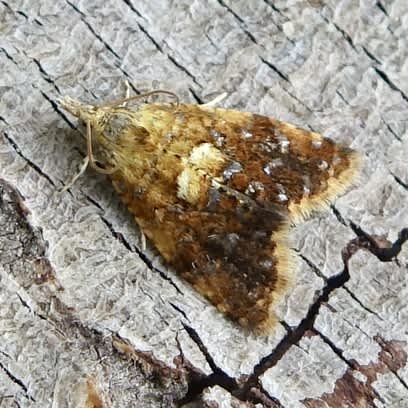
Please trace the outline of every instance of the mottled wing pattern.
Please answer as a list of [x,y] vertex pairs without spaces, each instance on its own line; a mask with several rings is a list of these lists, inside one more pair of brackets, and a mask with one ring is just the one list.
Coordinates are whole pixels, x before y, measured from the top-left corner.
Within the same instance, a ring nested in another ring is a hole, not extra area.
[[[245,122],[225,121],[231,111],[217,108],[208,109],[216,118],[208,131],[226,154],[230,160],[223,172],[223,181],[230,187],[248,195],[262,205],[273,203],[288,208],[291,221],[297,222],[307,216],[312,211],[323,207],[348,186],[358,166],[358,156],[354,151],[316,133],[297,128],[292,125],[259,115],[249,113]],[[233,115],[241,113],[232,110]]]
[[[212,203],[207,210],[181,210],[174,206],[162,211],[159,218],[146,223],[144,229],[146,233],[157,245],[160,251],[167,254],[167,260],[179,273],[184,278],[206,297],[221,311],[244,326],[255,328],[263,328],[270,326],[273,316],[270,312],[270,306],[287,285],[288,248],[285,239],[287,222],[280,216],[249,201],[240,200],[224,191],[218,189]],[[162,230],[171,231],[170,241],[164,242],[156,239]],[[172,250],[168,251],[169,242],[171,242]]]
[[291,263],[286,237],[289,221],[296,221],[327,202],[344,189],[356,167],[357,159],[354,153],[315,133],[297,129],[290,125],[261,116],[229,110],[188,105],[158,105],[144,105],[134,112],[121,107],[115,110],[107,121],[108,125],[123,115],[120,137],[107,141],[106,132],[98,137],[100,145],[112,152],[113,163],[119,170],[112,177],[114,185],[146,235],[150,238],[166,260],[189,282],[223,312],[244,326],[259,329],[267,328],[273,319],[272,305],[287,284]]

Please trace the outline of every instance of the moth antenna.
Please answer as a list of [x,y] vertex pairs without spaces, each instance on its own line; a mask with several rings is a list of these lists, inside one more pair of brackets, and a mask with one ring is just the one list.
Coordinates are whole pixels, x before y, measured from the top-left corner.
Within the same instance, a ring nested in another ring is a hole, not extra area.
[[92,142],[92,129],[90,121],[86,121],[86,126],[87,132],[86,130],[87,151],[87,156],[89,159],[89,163],[91,166],[93,168],[98,172],[102,174],[111,174],[117,171],[117,166],[114,167],[110,169],[105,169],[99,166],[96,162],[93,155]]
[[177,106],[179,105],[179,97],[174,93],[170,91],[162,90],[155,90],[139,95],[137,95],[130,97],[123,98],[112,102],[101,105],[100,107],[114,107],[122,105],[125,103],[136,100],[144,98],[152,95],[159,94],[164,94],[169,95],[175,98]]

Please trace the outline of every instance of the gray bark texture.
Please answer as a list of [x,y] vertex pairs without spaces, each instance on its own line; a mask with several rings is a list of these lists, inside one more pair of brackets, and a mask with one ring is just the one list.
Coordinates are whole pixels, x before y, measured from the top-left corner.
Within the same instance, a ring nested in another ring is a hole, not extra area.
[[[403,245],[408,225],[408,2],[404,0],[361,1],[355,0],[217,0],[199,1],[145,0],[1,0],[0,11],[0,407],[295,407],[408,407],[408,289],[407,285],[408,245]],[[149,243],[144,251],[137,225],[120,202],[106,177],[89,170],[67,193],[54,194],[76,172],[84,156],[84,142],[77,121],[60,109],[57,98],[67,95],[94,104],[123,97],[127,79],[135,93],[161,88],[177,93],[183,102],[204,103],[224,92],[228,94],[221,106],[264,114],[315,131],[359,150],[365,162],[357,185],[333,203],[331,207],[292,229],[292,249],[300,261],[294,285],[278,306],[279,325],[268,335],[249,334],[229,321],[164,264],[160,256]]]

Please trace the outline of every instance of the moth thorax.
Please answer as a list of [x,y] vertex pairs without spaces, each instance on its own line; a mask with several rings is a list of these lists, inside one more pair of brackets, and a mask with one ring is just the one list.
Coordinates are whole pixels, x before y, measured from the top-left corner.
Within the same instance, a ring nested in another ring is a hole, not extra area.
[[124,130],[130,126],[131,122],[129,115],[123,112],[113,112],[115,113],[105,114],[99,122],[103,130],[102,131],[104,137],[109,141],[114,143],[117,142],[121,135],[123,134]]

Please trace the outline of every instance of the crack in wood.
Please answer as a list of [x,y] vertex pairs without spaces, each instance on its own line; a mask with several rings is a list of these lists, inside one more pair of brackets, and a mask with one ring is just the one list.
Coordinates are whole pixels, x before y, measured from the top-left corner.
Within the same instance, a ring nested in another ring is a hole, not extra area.
[[[287,18],[286,19],[287,22],[289,20],[278,7],[268,0],[263,0],[269,7],[281,17]],[[284,30],[282,24],[275,22],[273,22],[278,29],[293,46],[295,45],[295,41],[289,37],[288,36]]]
[[382,62],[378,59],[369,51],[368,50],[365,46],[361,46],[362,49],[367,56],[378,65],[382,65]]
[[172,302],[168,302],[169,305],[175,310],[183,316],[187,321],[191,322],[187,315],[185,311],[180,308],[180,307],[173,303]]
[[272,367],[275,366],[291,347],[302,339],[307,331],[314,331],[314,323],[319,313],[321,305],[327,302],[332,292],[344,286],[350,278],[348,266],[349,261],[354,254],[360,249],[367,249],[382,262],[390,262],[395,258],[401,249],[402,245],[408,238],[408,228],[403,229],[399,234],[398,239],[387,247],[380,247],[377,241],[369,235],[365,233],[354,225],[353,229],[362,235],[351,241],[342,251],[342,256],[344,267],[342,272],[327,279],[326,284],[318,298],[311,306],[306,316],[296,328],[292,329],[287,326],[288,332],[271,353],[263,358],[254,368],[253,372],[242,386],[237,389],[232,391],[232,394],[240,399],[247,394],[250,388],[259,386],[259,377]]
[[[122,67],[123,59],[94,29],[90,23],[86,19],[86,14],[83,12],[76,6],[68,0],[65,0],[75,11],[81,15],[81,20],[89,30],[94,36],[94,37],[98,39],[111,54],[115,57],[114,64],[125,76],[129,80],[132,78],[127,71]],[[129,85],[135,90],[133,84],[129,81]]]
[[45,98],[50,104],[55,112],[69,125],[71,129],[73,129],[77,130],[76,126],[72,123],[64,113],[60,110],[58,105],[52,98],[47,95],[44,91],[40,90],[40,92],[43,98]]
[[262,57],[260,57],[261,61],[271,69],[282,79],[289,83],[290,83],[289,77],[280,70],[273,64]]
[[96,32],[92,26],[86,19],[86,14],[80,10],[77,6],[70,2],[70,1],[66,0],[66,1],[75,11],[81,15],[81,20],[87,27],[90,31],[105,47],[112,55],[120,61],[122,61],[122,59],[116,51]]
[[[333,391],[324,393],[318,398],[307,398],[302,401],[306,407],[313,408],[317,408],[329,406],[340,406],[344,398],[353,406],[376,407],[375,400],[385,404],[386,402],[379,394],[373,385],[379,374],[383,374],[389,372],[393,374],[405,389],[407,385],[398,374],[397,370],[405,366],[407,359],[407,354],[404,348],[406,342],[394,341],[386,341],[379,336],[375,336],[374,339],[381,348],[377,361],[371,362],[367,364],[361,364],[354,360],[349,361],[349,367],[343,375],[336,380]],[[329,339],[321,337],[330,347],[334,346]],[[364,378],[356,377],[356,372],[361,374]]]
[[330,208],[337,219],[341,224],[347,227],[349,227],[348,223],[345,220],[338,209],[337,209],[333,203],[332,205],[331,203]]
[[218,3],[224,8],[239,22],[239,26],[247,36],[254,44],[258,45],[258,42],[251,32],[246,28],[246,24],[243,18],[238,15],[232,8],[225,4],[226,3],[222,0],[217,0]]
[[210,375],[204,376],[197,378],[193,381],[188,382],[188,390],[186,394],[182,399],[178,401],[179,406],[196,400],[203,392],[207,388],[217,385],[230,392],[235,397],[242,401],[256,404],[261,403],[264,407],[273,408],[281,408],[282,406],[277,399],[269,395],[263,388],[261,384],[249,388],[242,393],[236,391],[241,389],[244,379],[236,379],[230,376],[218,366],[199,336],[197,332],[189,325],[182,323],[184,328],[189,336],[197,346],[205,358],[212,371]]
[[162,384],[163,385],[168,381],[172,381],[180,383],[186,383],[186,381],[195,381],[196,378],[201,378],[205,376],[204,373],[192,365],[185,357],[177,337],[176,342],[180,355],[174,358],[175,368],[168,365],[154,356],[154,353],[150,351],[142,351],[137,349],[125,339],[120,336],[119,334],[115,333],[112,338],[112,345],[114,350],[123,356],[136,362],[144,373],[154,381]]
[[307,105],[292,92],[290,91],[286,88],[282,86],[282,89],[292,98],[305,108],[309,113],[313,112],[313,109],[312,109]]
[[388,368],[396,377],[404,388],[408,390],[408,385],[398,373],[397,370],[404,367],[407,362],[407,353],[405,350],[406,342],[393,340],[389,341],[384,340],[379,334],[373,338],[381,348],[384,353],[383,355],[382,361]]
[[205,103],[203,101],[194,90],[195,89],[189,88],[189,90],[195,100],[197,104],[201,104]]
[[344,289],[355,302],[362,308],[370,314],[374,315],[377,318],[381,321],[385,321],[384,320],[379,314],[372,310],[362,303],[360,299],[346,286],[344,286]]
[[3,131],[2,133],[5,138],[9,144],[18,155],[19,156],[37,173],[42,177],[46,179],[53,187],[55,187],[55,183],[53,181],[47,174],[42,171],[40,167],[22,153],[21,149],[18,145],[13,139],[7,132]]
[[281,15],[283,15],[282,11],[275,5],[269,0],[264,0],[264,2],[276,12]]
[[0,52],[2,52],[6,57],[8,59],[17,66],[18,66],[17,62],[14,59],[7,51],[5,48],[1,47],[0,48]]
[[[323,272],[309,259],[298,251],[296,251],[299,255],[308,265],[313,271],[316,275],[323,279],[326,283],[327,281],[327,276],[323,274]],[[379,320],[383,321],[383,320],[380,315],[379,315],[375,312],[364,305],[357,297],[347,286],[343,286],[343,288],[353,299],[357,303],[365,310],[369,313],[375,315]]]
[[388,18],[389,16],[389,15],[383,4],[379,1],[378,2],[377,0],[376,5]]
[[383,81],[393,90],[399,93],[405,102],[408,102],[408,96],[393,82],[385,72],[377,67],[373,67],[374,70]]
[[352,48],[355,52],[358,52],[356,47],[350,35],[338,25],[333,21],[332,21],[328,18],[320,11],[319,14],[326,23],[326,24],[331,25],[339,32],[342,37]]
[[342,36],[349,44],[356,52],[356,47],[350,35],[333,21],[331,23]]
[[337,88],[336,93],[348,107],[349,105],[350,107],[350,103],[349,102],[339,90]]
[[400,142],[402,142],[402,137],[397,134],[393,129],[388,122],[387,123],[381,115],[381,120],[385,125],[391,134]]
[[160,44],[159,44],[147,30],[145,27],[138,22],[137,23],[138,27],[153,44],[159,52],[168,56],[164,51]]
[[391,174],[396,182],[406,190],[408,190],[408,183],[404,182],[403,180],[393,173],[391,173]]
[[172,55],[168,54],[166,54],[169,60],[178,68],[182,71],[193,80],[194,83],[201,88],[202,88],[202,86],[198,81],[194,75],[185,67],[175,59]]
[[0,367],[10,380],[21,388],[23,389],[25,397],[31,401],[36,403],[36,401],[28,392],[28,387],[24,384],[25,383],[16,376],[0,361]]
[[5,118],[0,115],[0,121],[4,123],[6,126],[10,126],[8,122],[7,122]]
[[23,17],[25,20],[30,21],[30,20],[35,22],[38,25],[42,27],[43,25],[43,23],[36,18],[29,17],[26,13],[20,10],[15,10],[5,1],[1,1],[1,3],[13,13],[17,14]]
[[139,17],[143,19],[144,19],[144,18],[141,13],[137,10],[131,1],[132,0],[123,0],[125,3],[131,10],[133,12]]
[[327,276],[323,274],[316,264],[315,264],[308,258],[304,255],[298,250],[295,250],[295,252],[297,252],[299,256],[309,267],[316,275],[325,281],[327,281]]
[[318,330],[316,328],[312,328],[311,331],[320,337],[324,343],[326,343],[329,347],[339,358],[341,360],[350,368],[354,370],[357,370],[357,366],[354,362],[349,360],[344,357],[344,351],[337,347],[333,341],[332,341],[326,336]]
[[[35,64],[38,68],[41,74],[45,81],[46,81],[52,85],[58,93],[58,94],[62,95],[61,94],[59,87],[56,84],[55,82],[42,66],[40,62],[40,61],[35,58],[30,58]],[[28,56],[25,52],[24,54],[28,57]]]
[[360,227],[352,222],[349,223],[351,227],[357,236],[357,238],[352,240],[342,252],[343,261],[348,262],[352,255],[360,249],[366,249],[378,258],[381,262],[391,262],[396,260],[398,255],[402,248],[402,246],[408,239],[408,228],[404,228],[400,230],[397,240],[393,243],[385,239],[385,236],[371,235],[366,232]]
[[183,293],[173,280],[163,271],[153,266],[153,262],[149,258],[144,252],[144,251],[138,248],[137,245],[132,245],[125,237],[122,233],[115,230],[111,222],[109,222],[106,218],[99,214],[101,220],[108,228],[111,233],[111,235],[123,245],[125,246],[125,248],[131,252],[136,252],[139,257],[147,267],[147,268],[153,272],[157,272],[160,276],[163,279],[171,284],[179,294],[183,294]]

